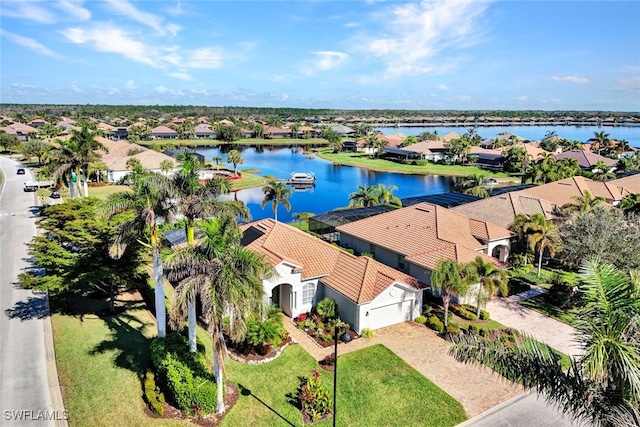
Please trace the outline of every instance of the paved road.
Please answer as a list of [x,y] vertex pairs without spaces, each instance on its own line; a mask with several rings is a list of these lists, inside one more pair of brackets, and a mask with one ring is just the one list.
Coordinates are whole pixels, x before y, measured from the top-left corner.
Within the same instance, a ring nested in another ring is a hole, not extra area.
[[[46,296],[22,289],[16,284],[18,274],[28,266],[27,258],[28,254],[26,244],[36,233],[34,210],[37,206],[35,193],[25,193],[22,189],[24,181],[33,179],[27,170],[27,175],[16,175],[18,163],[5,157],[0,157],[0,167],[5,178],[0,187],[0,404],[0,422],[4,425],[27,426],[52,426],[57,424],[50,418],[63,418],[61,411],[54,413],[48,378],[53,376],[57,387],[57,377],[51,373],[51,366],[46,363],[53,357]],[[58,394],[53,400],[58,404]]]

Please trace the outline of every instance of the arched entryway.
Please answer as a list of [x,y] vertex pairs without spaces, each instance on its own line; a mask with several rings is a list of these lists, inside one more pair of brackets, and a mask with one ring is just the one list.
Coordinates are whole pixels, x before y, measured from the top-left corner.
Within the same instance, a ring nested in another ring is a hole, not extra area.
[[498,245],[494,247],[492,251],[491,256],[498,259],[503,262],[506,262],[507,259],[509,254],[509,247],[506,245]]
[[284,314],[291,317],[292,315],[292,286],[289,284],[280,284],[273,288],[271,292],[270,299],[271,303],[281,308]]

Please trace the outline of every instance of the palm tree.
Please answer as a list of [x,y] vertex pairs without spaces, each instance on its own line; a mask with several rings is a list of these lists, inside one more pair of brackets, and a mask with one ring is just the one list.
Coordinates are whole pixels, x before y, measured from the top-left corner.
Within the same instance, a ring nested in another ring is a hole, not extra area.
[[71,140],[77,142],[78,153],[79,169],[82,173],[84,186],[84,197],[88,197],[88,170],[89,166],[92,162],[99,161],[102,157],[95,151],[100,150],[108,153],[108,149],[101,143],[95,140],[97,135],[96,132],[91,130],[87,127],[83,126],[78,130],[72,130]]
[[300,223],[307,221],[312,217],[314,216],[314,213],[310,212],[296,212],[292,214],[293,219],[297,222]]
[[216,170],[219,170],[219,165],[223,162],[223,158],[221,156],[217,155],[218,156],[214,156],[212,160],[213,160],[216,166]]
[[133,191],[129,191],[112,194],[101,208],[102,215],[108,219],[121,212],[131,212],[133,217],[119,224],[109,251],[111,257],[117,259],[122,257],[130,243],[137,240],[149,241],[147,248],[151,249],[153,261],[153,274],[155,298],[156,317],[159,337],[164,337],[166,333],[166,313],[162,262],[160,256],[160,239],[159,220],[170,223],[176,212],[176,205],[170,201],[173,197],[172,184],[164,176],[149,172],[144,172],[135,176],[132,187]]
[[78,177],[80,173],[80,166],[82,162],[81,158],[79,142],[71,139],[66,141],[58,140],[54,141],[58,144],[58,148],[53,149],[50,154],[53,166],[55,169],[53,175],[53,180],[56,181],[60,178],[68,182],[71,200],[75,198],[76,184],[77,186],[78,197],[81,197],[80,184]]
[[470,282],[473,281],[472,273],[467,265],[463,265],[453,260],[445,259],[441,259],[438,263],[436,267],[431,273],[431,286],[433,290],[440,294],[443,303],[444,311],[444,326],[447,327],[448,323],[448,311],[451,298],[452,295],[460,297],[467,294],[470,286]]
[[[232,201],[221,202],[217,197],[230,191],[230,184],[228,180],[220,177],[215,177],[207,181],[204,185],[199,182],[199,170],[198,159],[186,150],[179,157],[181,164],[180,170],[174,175],[172,180],[178,197],[179,208],[185,219],[185,229],[187,244],[191,246],[195,244],[195,219],[208,217],[225,212],[244,219],[248,219],[249,215],[247,208],[242,202]],[[196,321],[195,300],[191,302],[189,314],[189,334],[190,348],[193,353],[197,350],[196,337]]]
[[366,187],[358,184],[358,191],[354,192],[349,195],[349,207],[368,207],[378,205],[380,204],[379,199],[379,194],[375,185]]
[[508,294],[507,280],[508,276],[506,272],[495,265],[484,260],[481,256],[477,256],[471,266],[479,283],[478,292],[476,296],[477,301],[476,316],[480,317],[481,304],[485,304],[495,293],[498,288],[502,296],[507,296]]
[[535,251],[537,249],[539,254],[538,265],[538,278],[541,273],[542,256],[546,248],[552,257],[563,246],[558,227],[546,219],[542,214],[537,213],[532,215],[531,215],[529,223],[524,226],[524,231],[529,237],[529,244],[531,249]]
[[291,205],[288,199],[292,195],[291,189],[288,188],[284,182],[280,181],[270,180],[262,189],[262,191],[265,195],[260,205],[263,210],[267,203],[271,203],[272,209],[274,213],[275,220],[277,221],[277,214],[278,206],[280,203],[286,208],[287,212],[291,210]]
[[487,188],[489,186],[490,180],[486,175],[482,174],[472,174],[468,176],[461,179],[455,186],[457,191],[461,191],[462,193],[484,198],[488,197],[489,195]]
[[232,149],[234,150],[230,150],[227,154],[227,163],[229,163],[233,164],[234,170],[234,177],[238,177],[237,168],[239,164],[240,166],[244,162],[240,152],[238,150]]
[[391,185],[387,186],[381,183],[376,185],[376,191],[378,195],[378,203],[400,207],[402,206],[402,201],[392,193],[398,189],[396,185]]
[[272,267],[262,255],[240,246],[240,234],[232,217],[222,215],[218,220],[202,221],[199,226],[204,235],[198,246],[186,246],[172,254],[168,261],[171,266],[170,278],[181,280],[176,288],[171,313],[171,324],[179,328],[183,326],[185,317],[190,311],[190,304],[197,296],[201,299],[203,316],[206,320],[213,343],[213,360],[218,394],[217,398],[216,413],[221,414],[225,412],[223,389],[225,372],[224,359],[227,352],[223,331],[223,318],[229,318],[228,332],[232,339],[240,342],[246,333],[246,320],[254,313],[262,311],[262,299],[264,291],[261,279],[270,277],[273,273]]
[[159,166],[160,170],[165,173],[166,177],[170,171],[174,169],[175,165],[173,161],[168,159],[162,160]]
[[640,193],[634,193],[626,196],[620,203],[619,207],[626,213],[640,213]]
[[630,426],[640,425],[640,328],[640,276],[635,272],[625,273],[609,264],[603,263],[597,259],[583,261],[580,272],[583,305],[578,314],[576,341],[583,345],[584,355],[571,359],[569,369],[563,369],[558,363],[554,353],[550,347],[527,337],[520,343],[511,346],[500,342],[464,337],[448,351],[457,361],[488,366],[510,380],[521,383],[527,390],[533,390],[544,396],[548,403],[557,406],[579,422],[601,427]]
[[572,196],[571,198],[577,202],[575,203],[568,203],[562,206],[561,209],[564,215],[569,215],[574,213],[578,213],[580,215],[591,211],[597,208],[603,204],[605,200],[602,196],[593,197],[589,191],[585,191],[584,196]]
[[611,172],[603,160],[599,160],[594,167],[593,172],[593,180],[604,181],[609,179],[613,179],[616,177],[615,173]]
[[508,229],[514,232],[518,238],[517,241],[517,246],[512,248],[514,251],[518,248],[524,252],[524,262],[526,266],[528,258],[530,245],[529,239],[529,235],[527,232],[528,226],[531,221],[531,217],[526,214],[518,214],[514,219],[514,221],[509,225]]
[[598,155],[600,155],[603,148],[607,148],[610,144],[609,134],[603,131],[598,132],[594,132],[594,142],[592,145],[592,150],[593,152],[595,147]]

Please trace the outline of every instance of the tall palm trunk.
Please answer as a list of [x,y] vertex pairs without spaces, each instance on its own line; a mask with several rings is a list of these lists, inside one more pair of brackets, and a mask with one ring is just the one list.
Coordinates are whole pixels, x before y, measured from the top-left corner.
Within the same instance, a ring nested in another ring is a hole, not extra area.
[[157,237],[152,235],[153,255],[154,281],[155,303],[156,318],[158,331],[158,337],[163,338],[166,336],[166,316],[165,295],[163,283],[163,271],[161,259],[158,246],[157,245]]
[[448,325],[448,312],[450,301],[450,296],[449,292],[445,292],[442,296],[443,303],[444,309],[444,323],[445,329]]
[[88,180],[88,168],[85,168],[83,171],[83,175],[84,197],[89,197]]
[[219,327],[217,331],[212,332],[213,348],[214,371],[216,380],[217,390],[216,414],[221,415],[226,411],[224,400],[224,381],[223,377],[224,367],[224,355],[225,349],[224,338]]
[[538,268],[538,272],[537,276],[540,277],[541,273],[541,268],[542,260],[543,256],[544,246],[541,245],[539,252]]
[[69,176],[69,180],[68,183],[70,194],[70,199],[74,199],[75,198],[75,194],[73,178],[72,174],[70,172]]
[[[196,333],[197,325],[196,318],[197,320],[196,305],[195,300],[191,299],[188,303],[188,328],[189,342],[190,352],[197,352],[197,342]],[[187,244],[192,246],[195,242],[195,221],[191,218],[187,218],[186,225],[186,232]]]

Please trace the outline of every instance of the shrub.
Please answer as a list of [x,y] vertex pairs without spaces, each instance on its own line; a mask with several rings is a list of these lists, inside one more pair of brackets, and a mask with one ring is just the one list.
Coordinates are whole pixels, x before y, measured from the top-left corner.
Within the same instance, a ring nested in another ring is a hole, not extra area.
[[424,315],[420,315],[416,317],[414,321],[417,323],[421,325],[425,325],[427,321],[427,319]]
[[477,334],[479,331],[479,329],[477,325],[471,324],[468,327],[468,332],[473,334]]
[[336,303],[333,299],[325,298],[317,304],[316,309],[317,313],[322,316],[326,319],[332,319],[338,317],[338,308]]
[[444,331],[444,324],[437,316],[433,315],[429,317],[428,322],[427,322],[429,327],[433,329],[439,333],[443,333]]
[[317,329],[319,329],[323,330],[325,328],[325,324],[322,322],[318,322],[316,325]]
[[374,336],[374,331],[369,328],[363,328],[361,332],[361,337],[366,338],[373,338]]
[[455,324],[449,324],[446,329],[446,333],[449,334],[457,335],[460,334],[461,330],[459,326]]
[[207,370],[204,354],[200,352],[190,353],[187,338],[180,334],[170,334],[163,338],[154,338],[151,344],[151,355],[152,361],[158,372],[164,379],[172,400],[178,408],[186,412],[198,410],[208,413],[215,411],[217,392],[213,374]]
[[425,166],[429,164],[428,160],[415,160],[415,165],[420,166]]
[[490,319],[490,315],[489,311],[480,309],[480,319],[483,320],[488,320]]
[[268,345],[279,346],[286,334],[283,324],[275,318],[271,318],[261,322],[256,319],[252,319],[247,322],[247,330],[245,339],[247,343],[254,347],[264,347]]
[[508,279],[508,283],[509,295],[514,295],[520,293],[525,292],[531,289],[531,283],[527,280],[521,276],[514,276]]
[[330,406],[331,402],[329,392],[320,379],[320,374],[317,370],[312,370],[311,377],[301,377],[301,383],[296,394],[298,402],[303,413],[307,414],[312,422],[319,420],[325,415],[330,413]]
[[564,308],[571,307],[571,300],[574,293],[574,287],[570,285],[565,282],[558,276],[554,276],[555,279],[550,287],[546,296],[546,300],[551,304],[557,307]]
[[307,319],[308,315],[308,313],[302,313],[295,318],[294,319],[295,322],[301,322]]
[[472,312],[461,306],[457,306],[452,304],[451,306],[450,304],[450,310],[460,317],[466,320],[469,320],[473,321],[478,319],[477,318],[476,314]]
[[150,407],[153,412],[161,416],[165,415],[164,414],[164,405],[165,399],[163,393],[161,393],[155,382],[155,377],[152,371],[147,371],[145,375],[144,386],[144,390],[145,398]]
[[335,364],[336,358],[334,353],[331,353],[322,359],[321,363],[325,366],[334,366]]
[[320,339],[323,341],[327,342],[331,340],[332,340],[333,337],[331,333],[323,333],[321,334],[320,335]]
[[485,329],[480,328],[480,331],[479,329],[478,334],[482,337],[488,336],[487,335],[487,330]]

